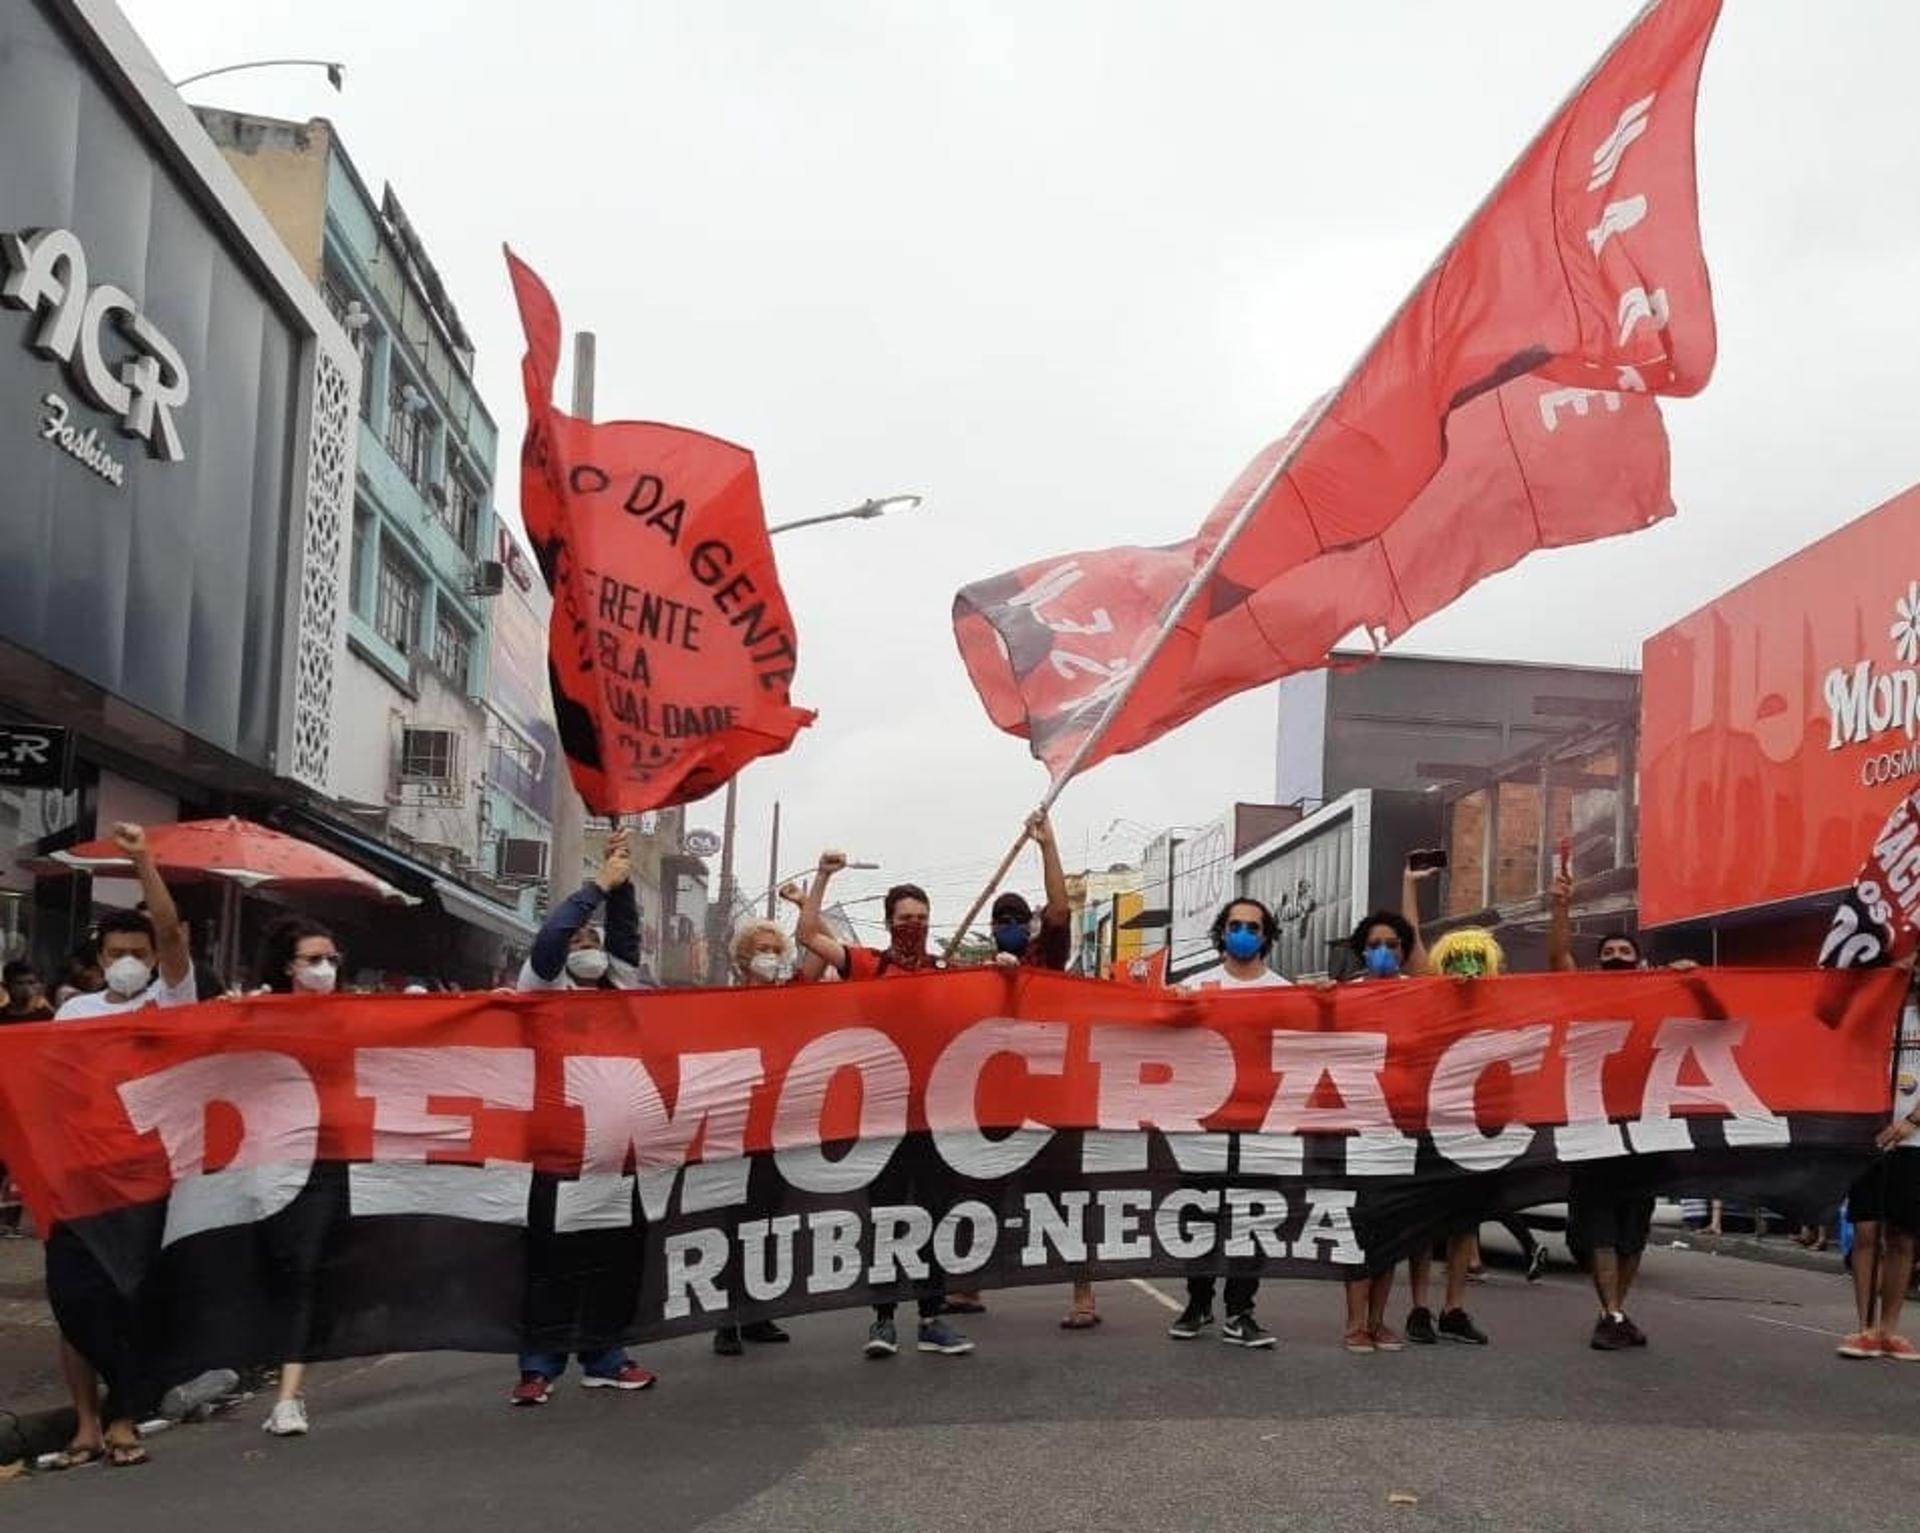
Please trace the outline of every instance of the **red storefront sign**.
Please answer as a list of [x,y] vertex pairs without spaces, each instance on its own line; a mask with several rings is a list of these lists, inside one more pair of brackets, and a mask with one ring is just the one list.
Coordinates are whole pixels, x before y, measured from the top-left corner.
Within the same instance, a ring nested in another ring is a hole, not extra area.
[[1891,806],[1920,782],[1920,487],[1916,487],[1721,597],[1648,641],[1644,649],[1640,889],[1642,925],[1653,926],[1840,889],[1851,882]]

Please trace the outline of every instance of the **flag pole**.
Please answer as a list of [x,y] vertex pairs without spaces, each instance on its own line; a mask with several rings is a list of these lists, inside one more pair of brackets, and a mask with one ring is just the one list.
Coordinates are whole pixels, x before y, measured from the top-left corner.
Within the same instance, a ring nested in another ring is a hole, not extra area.
[[[1562,100],[1464,220],[1348,368],[1337,387],[1317,400],[1273,463],[1242,502],[1201,566],[1192,574],[1144,652],[1066,764],[1053,779],[1038,811],[1046,815],[1104,738],[1146,672],[1273,489],[1335,405],[1343,399],[1376,350],[1482,213],[1497,199],[1546,130],[1587,87],[1627,39],[1662,1],[1648,0]],[[1026,840],[1024,828],[985,889],[974,900],[945,950],[950,957]]]

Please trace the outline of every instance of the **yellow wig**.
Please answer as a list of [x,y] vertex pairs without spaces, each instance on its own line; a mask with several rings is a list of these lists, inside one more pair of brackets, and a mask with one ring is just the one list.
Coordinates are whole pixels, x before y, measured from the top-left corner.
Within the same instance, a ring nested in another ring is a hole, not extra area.
[[1504,952],[1492,933],[1482,928],[1469,927],[1456,930],[1441,937],[1429,951],[1429,962],[1432,972],[1459,977],[1492,977],[1501,974],[1504,968]]

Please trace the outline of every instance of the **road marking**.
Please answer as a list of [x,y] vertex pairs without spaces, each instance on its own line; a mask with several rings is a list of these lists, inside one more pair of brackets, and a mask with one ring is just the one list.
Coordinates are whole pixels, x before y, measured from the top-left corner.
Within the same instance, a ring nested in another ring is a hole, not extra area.
[[1131,1285],[1167,1309],[1177,1314],[1184,1310],[1184,1304],[1167,1294],[1145,1279],[1135,1278],[1128,1280]]
[[1792,1329],[1831,1338],[1844,1339],[1845,1333],[1832,1332],[1821,1328],[1754,1314],[1748,1314],[1743,1317],[1759,1323]]

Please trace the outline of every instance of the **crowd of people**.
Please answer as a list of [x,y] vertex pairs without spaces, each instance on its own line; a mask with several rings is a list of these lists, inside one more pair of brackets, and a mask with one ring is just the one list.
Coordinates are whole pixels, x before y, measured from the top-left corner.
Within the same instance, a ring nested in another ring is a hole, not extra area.
[[[223,984],[196,973],[188,933],[137,825],[118,825],[113,836],[142,887],[139,909],[106,913],[52,997],[29,966],[7,966],[5,1021],[60,1021],[129,1015],[149,1007],[184,1007],[220,994]],[[78,1422],[71,1442],[44,1467],[145,1463],[140,1424],[154,1413],[166,1381],[152,1378],[127,1299],[81,1240],[61,1226],[47,1242],[47,1288],[61,1331],[62,1363]],[[1853,1278],[1861,1325],[1838,1348],[1844,1358],[1920,1359],[1898,1327],[1920,1232],[1920,1009],[1905,1009],[1894,1116],[1878,1138],[1885,1155],[1852,1188]],[[796,912],[792,935],[776,920],[752,920],[735,933],[731,953],[734,983],[759,986],[916,975],[950,966],[930,940],[931,901],[919,885],[898,883],[884,895],[885,946],[866,946],[837,936],[822,915],[827,890],[848,859],[833,850],[821,855],[810,887],[779,890]],[[1388,1323],[1398,1263],[1357,1269],[1344,1284],[1343,1348],[1358,1355],[1447,1342],[1486,1347],[1490,1338],[1466,1308],[1467,1285],[1479,1272],[1478,1216],[1406,1258],[1409,1307],[1401,1330]],[[645,988],[630,841],[616,830],[597,875],[550,912],[517,976],[516,990]],[[1597,1305],[1589,1344],[1602,1352],[1644,1347],[1648,1339],[1627,1310],[1655,1211],[1653,1191],[1630,1160],[1575,1168],[1567,1208],[1567,1243],[1589,1272]],[[1453,929],[1427,946],[1418,922],[1420,887],[1435,871],[1413,858],[1406,871],[1400,908],[1369,912],[1348,937],[1342,980],[1314,979],[1316,985],[1389,983],[1422,973],[1473,979],[1501,974],[1507,959],[1491,932]],[[1068,888],[1049,821],[1036,814],[1026,828],[1040,855],[1045,897],[1036,911],[1020,893],[1000,892],[989,911],[992,964],[1064,971],[1072,950]],[[1289,986],[1271,962],[1279,930],[1274,912],[1258,899],[1237,896],[1220,909],[1210,932],[1219,963],[1188,983],[1194,990]],[[348,958],[327,926],[294,914],[267,931],[253,975],[256,991],[325,995],[337,989]],[[1168,1337],[1190,1342],[1217,1326],[1220,1341],[1246,1349],[1272,1348],[1276,1338],[1256,1318],[1257,1277],[1192,1277]],[[948,1291],[937,1278],[914,1294],[916,1350],[962,1357],[975,1346],[948,1318],[984,1310],[979,1293]],[[577,1355],[582,1386],[632,1392],[657,1382],[622,1346]],[[265,1430],[279,1437],[309,1431],[302,1360],[282,1362]],[[566,1354],[525,1351],[507,1400],[516,1408],[543,1405],[571,1362]],[[1563,875],[1551,891],[1548,954],[1552,969],[1577,968],[1569,915],[1570,883]],[[712,1346],[721,1357],[791,1340],[775,1321],[720,1327]],[[1594,965],[1604,970],[1646,967],[1635,936],[1616,930],[1593,944]],[[883,1360],[901,1349],[894,1303],[873,1307],[862,1351]],[[1091,1281],[1075,1280],[1062,1327],[1089,1330],[1102,1320]],[[1545,1256],[1523,1219],[1488,1210],[1515,1234],[1533,1279]],[[1435,1265],[1442,1267],[1439,1302],[1433,1296]]]

